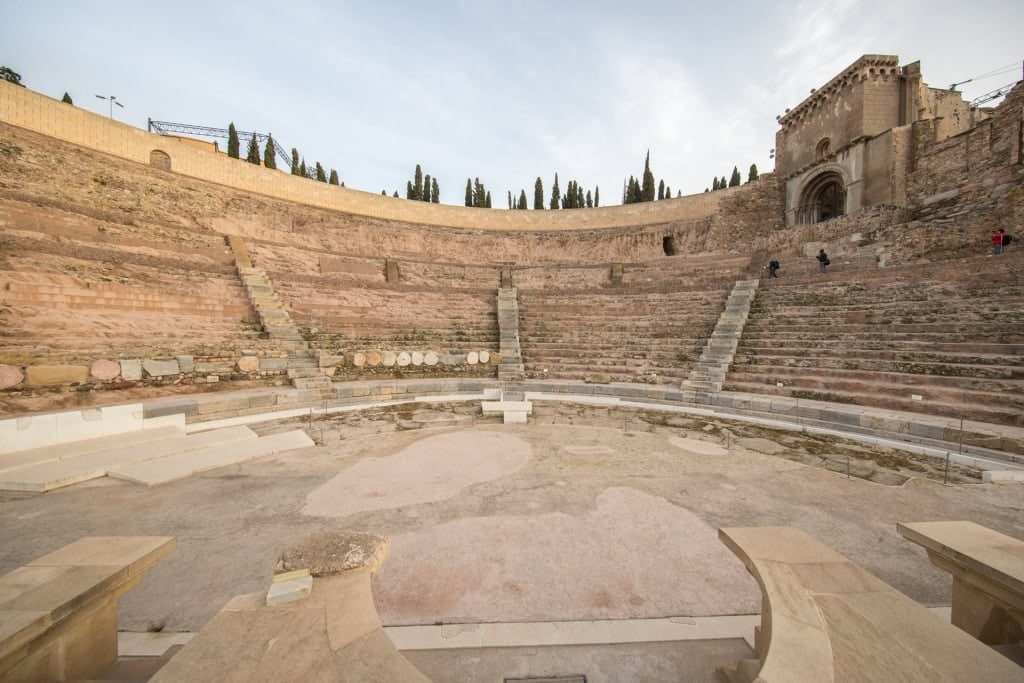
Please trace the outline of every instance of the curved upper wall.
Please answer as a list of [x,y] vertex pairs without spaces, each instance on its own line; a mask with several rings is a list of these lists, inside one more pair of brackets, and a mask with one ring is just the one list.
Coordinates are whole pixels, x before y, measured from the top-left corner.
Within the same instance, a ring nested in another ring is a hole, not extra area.
[[472,208],[405,200],[331,185],[271,170],[196,147],[173,137],[157,135],[39,94],[28,89],[0,80],[0,119],[14,125],[93,149],[149,165],[154,151],[163,152],[157,165],[181,174],[298,203],[364,216],[437,226],[481,230],[538,231],[633,227],[701,219],[714,215],[727,191],[709,192],[661,201],[589,209],[528,211]]

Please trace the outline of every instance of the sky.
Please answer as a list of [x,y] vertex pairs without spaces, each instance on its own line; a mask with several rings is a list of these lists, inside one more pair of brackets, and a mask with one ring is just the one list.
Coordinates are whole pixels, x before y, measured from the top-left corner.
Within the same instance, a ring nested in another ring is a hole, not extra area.
[[535,179],[541,177],[547,204],[556,171],[562,192],[573,179],[585,190],[600,189],[601,206],[621,203],[624,180],[642,175],[647,151],[655,178],[683,195],[699,193],[737,166],[745,181],[752,163],[763,173],[772,170],[776,119],[865,53],[896,54],[903,65],[920,60],[926,84],[944,89],[957,82],[968,101],[1022,78],[1024,3],[1020,0],[719,0],[714,2],[573,0],[289,1],[180,0],[158,4],[107,0],[0,0],[0,63],[20,74],[26,87],[58,99],[67,91],[77,106],[108,116],[112,105],[95,95],[115,96],[114,118],[144,129],[148,119],[272,134],[288,151],[295,147],[310,166],[320,162],[350,188],[403,196],[417,164],[439,182],[441,203],[463,205],[467,178],[480,178],[498,209],[523,189],[532,208]]

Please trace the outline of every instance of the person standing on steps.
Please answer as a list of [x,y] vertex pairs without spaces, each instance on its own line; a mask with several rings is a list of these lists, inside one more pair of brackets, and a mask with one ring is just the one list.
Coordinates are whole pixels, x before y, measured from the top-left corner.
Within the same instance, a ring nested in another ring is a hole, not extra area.
[[777,272],[780,267],[779,261],[773,259],[769,262],[768,267],[769,278],[777,278]]
[[823,274],[827,274],[827,268],[830,263],[828,256],[823,248],[819,250],[819,252],[816,258],[819,262],[819,271]]
[[998,255],[1002,253],[1003,239],[1004,232],[1001,228],[1000,230],[995,230],[991,233],[992,255]]

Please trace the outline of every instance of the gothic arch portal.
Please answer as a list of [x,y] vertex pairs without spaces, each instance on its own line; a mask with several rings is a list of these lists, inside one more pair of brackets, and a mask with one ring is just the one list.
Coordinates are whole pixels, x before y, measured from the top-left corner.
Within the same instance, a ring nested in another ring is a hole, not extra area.
[[828,168],[821,171],[808,179],[802,186],[798,195],[797,213],[796,222],[802,224],[810,224],[826,221],[846,214],[847,208],[847,189],[849,185],[841,171],[835,168]]

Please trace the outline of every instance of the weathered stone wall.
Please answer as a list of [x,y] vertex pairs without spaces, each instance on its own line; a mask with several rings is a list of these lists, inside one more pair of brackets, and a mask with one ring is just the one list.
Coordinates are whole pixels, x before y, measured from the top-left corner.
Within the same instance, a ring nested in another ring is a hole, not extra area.
[[928,225],[933,230],[941,230],[954,240],[961,240],[970,251],[986,247],[990,231],[1002,227],[1012,234],[1024,224],[1024,89],[1023,82],[1009,93],[990,118],[964,133],[944,140],[938,140],[935,126],[930,122],[920,122],[914,126],[914,143],[916,147],[916,163],[908,178],[908,193],[914,219]]
[[64,103],[0,80],[0,120],[53,137],[147,165],[153,163],[152,152],[157,150],[165,154],[173,172],[293,202],[359,215],[421,224],[478,230],[523,231],[551,230],[560,231],[660,224],[704,218],[716,212],[721,193],[704,193],[661,201],[590,209],[547,211],[511,211],[473,208],[408,201],[312,181],[205,150],[167,136],[156,135]]
[[785,219],[783,211],[784,201],[784,186],[778,174],[767,174],[761,176],[755,181],[733,189],[723,196],[719,211],[710,219],[707,236],[702,251],[709,252],[715,251],[749,253],[758,249],[775,233],[784,227]]
[[899,59],[892,55],[865,55],[780,118],[781,129],[776,136],[776,172],[785,177],[801,172],[819,160],[818,145],[825,138],[829,139],[830,153],[834,153],[848,146],[862,137],[876,135],[898,124],[901,97]]

